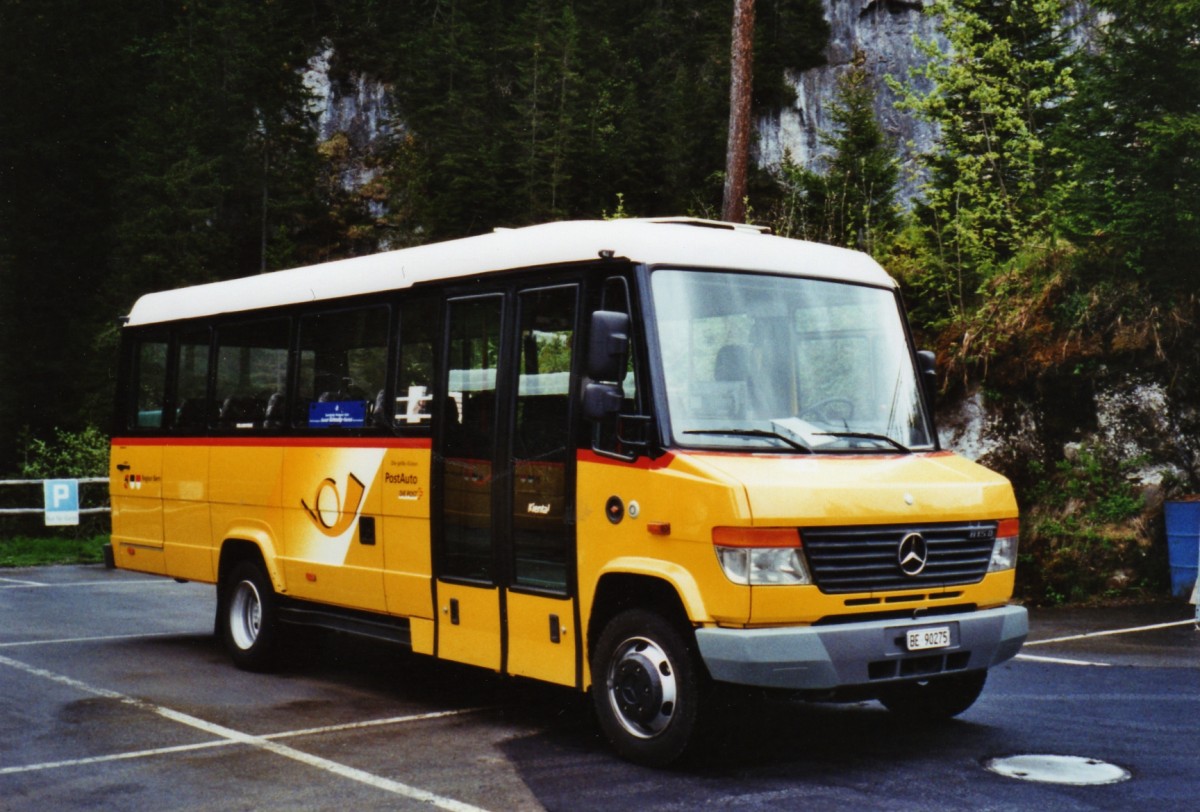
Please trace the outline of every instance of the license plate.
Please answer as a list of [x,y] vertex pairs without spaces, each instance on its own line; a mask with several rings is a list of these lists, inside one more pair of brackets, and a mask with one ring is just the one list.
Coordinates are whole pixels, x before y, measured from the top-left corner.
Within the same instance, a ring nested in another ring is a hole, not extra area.
[[948,647],[951,643],[949,627],[933,627],[906,631],[906,637],[907,651],[917,651]]

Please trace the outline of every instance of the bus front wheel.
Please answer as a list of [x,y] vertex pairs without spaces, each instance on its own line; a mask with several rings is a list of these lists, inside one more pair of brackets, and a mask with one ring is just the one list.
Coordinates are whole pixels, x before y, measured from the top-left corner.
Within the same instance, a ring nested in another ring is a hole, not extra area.
[[261,566],[251,561],[244,561],[235,567],[221,590],[222,604],[219,614],[225,644],[236,666],[248,671],[263,671],[271,669],[275,664],[279,646],[279,633],[276,606],[276,596],[269,578]]
[[592,696],[600,726],[618,754],[631,761],[652,766],[662,766],[676,761],[685,755],[697,732],[703,694],[707,683],[707,675],[687,634],[656,613],[633,608],[618,614],[604,628],[594,651]]

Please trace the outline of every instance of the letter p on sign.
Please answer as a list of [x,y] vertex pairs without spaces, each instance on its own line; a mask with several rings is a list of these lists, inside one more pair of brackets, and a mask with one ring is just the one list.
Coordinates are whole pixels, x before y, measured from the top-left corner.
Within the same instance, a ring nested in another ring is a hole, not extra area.
[[45,526],[70,526],[79,524],[79,509],[78,480],[44,480],[45,520]]

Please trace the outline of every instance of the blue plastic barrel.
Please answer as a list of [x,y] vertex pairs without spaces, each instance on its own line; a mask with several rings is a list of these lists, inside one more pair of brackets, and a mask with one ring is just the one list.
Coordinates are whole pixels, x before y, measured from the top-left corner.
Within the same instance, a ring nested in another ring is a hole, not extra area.
[[1200,557],[1200,500],[1192,501],[1174,501],[1165,503],[1165,519],[1168,542],[1168,552],[1172,594],[1177,597],[1189,598],[1197,580],[1198,564]]

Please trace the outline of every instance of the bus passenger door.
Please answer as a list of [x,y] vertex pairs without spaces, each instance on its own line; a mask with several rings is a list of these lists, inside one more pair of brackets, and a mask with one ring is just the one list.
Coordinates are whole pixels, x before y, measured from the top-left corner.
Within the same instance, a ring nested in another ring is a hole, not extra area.
[[573,285],[519,291],[511,300],[516,310],[508,314],[501,294],[452,300],[448,309],[449,356],[441,448],[441,525],[437,563],[438,656],[567,685],[577,684],[579,651],[574,593],[574,461],[569,398],[578,289]]
[[581,647],[576,623],[574,505],[575,457],[572,427],[571,374],[578,303],[578,286],[566,285],[521,291],[517,297],[518,311],[515,405],[511,418],[511,492],[508,561],[509,579],[506,606],[508,637],[506,672],[526,676],[566,685],[576,685]]
[[500,359],[504,296],[497,294],[453,300],[448,304],[448,350],[440,396],[436,401],[441,407],[440,455],[436,455],[440,477],[440,529],[437,533],[436,567],[437,653],[439,657],[499,670],[502,664],[501,613],[501,588],[492,527],[498,493],[494,486],[498,420],[497,375]]

